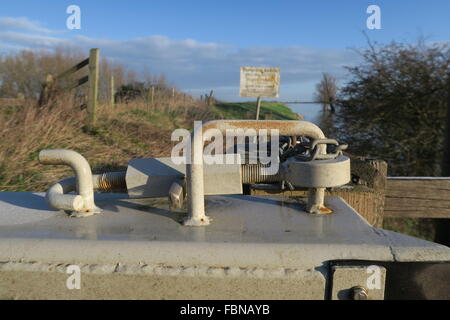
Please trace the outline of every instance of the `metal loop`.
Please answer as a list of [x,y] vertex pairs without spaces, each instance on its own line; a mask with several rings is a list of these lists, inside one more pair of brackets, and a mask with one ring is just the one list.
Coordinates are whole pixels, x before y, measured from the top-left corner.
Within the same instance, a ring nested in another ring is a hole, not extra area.
[[[349,145],[345,144],[340,145],[335,139],[316,139],[311,141],[311,142],[308,154],[297,155],[297,159],[303,161],[325,160],[329,160],[334,159],[340,155],[342,155],[342,151],[347,149]],[[323,144],[327,145],[335,146],[334,151],[335,152],[323,154],[319,154],[319,150],[318,146]]]

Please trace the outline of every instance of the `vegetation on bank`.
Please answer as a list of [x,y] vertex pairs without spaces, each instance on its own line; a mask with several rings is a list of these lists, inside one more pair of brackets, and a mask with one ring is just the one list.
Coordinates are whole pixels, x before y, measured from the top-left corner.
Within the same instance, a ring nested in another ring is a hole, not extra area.
[[[220,102],[215,105],[216,113],[220,119],[256,119],[256,101],[254,102]],[[301,119],[301,116],[293,112],[290,108],[283,104],[278,102],[274,102],[262,101],[260,111],[260,119],[283,120],[292,120]]]
[[[330,117],[323,117],[323,122],[317,124],[330,136],[334,136],[349,144],[349,152],[356,155],[367,156],[388,161],[388,176],[450,176],[450,124],[448,114],[450,106],[450,43],[427,43],[420,40],[414,44],[393,43],[384,45],[368,42],[367,48],[359,51],[362,62],[358,65],[347,68],[349,81],[338,90],[336,112]],[[387,218],[383,221],[386,228],[437,241],[450,245],[450,219],[407,219]]]
[[[194,120],[235,119],[255,119],[256,103],[218,103],[197,99],[172,87],[163,75],[156,76],[147,71],[137,74],[122,65],[114,64],[102,56],[100,63],[99,105],[97,114],[98,120],[94,128],[86,129],[85,124],[86,84],[71,90],[65,89],[70,82],[82,77],[86,71],[81,70],[70,79],[58,84],[61,89],[56,98],[40,109],[36,106],[42,88],[42,84],[48,73],[57,76],[86,57],[83,53],[64,49],[57,49],[53,52],[44,51],[36,52],[25,50],[21,52],[0,57],[0,191],[44,191],[53,183],[61,178],[73,175],[70,168],[62,166],[44,166],[39,163],[37,157],[40,150],[50,148],[59,148],[72,149],[81,153],[87,158],[95,172],[118,170],[124,170],[129,159],[134,158],[169,156],[172,147],[171,138],[172,131],[177,128],[192,128]],[[263,102],[261,118],[267,117],[273,119],[295,119],[296,115],[288,108],[280,104]],[[110,76],[114,76],[116,87],[116,103],[113,109],[108,105],[110,92],[109,81]]]
[[[171,134],[174,129],[181,128],[191,129],[195,120],[234,119],[254,119],[255,104],[249,103],[220,103],[210,106],[199,100],[190,97],[186,106],[186,97],[161,99],[157,104],[151,105],[143,99],[137,99],[127,103],[119,103],[112,109],[108,104],[100,104],[98,112],[98,120],[95,127],[87,130],[85,126],[86,111],[75,107],[71,97],[67,95],[60,98],[55,104],[42,109],[36,108],[36,101],[24,99],[22,104],[11,104],[12,100],[0,100],[0,191],[44,191],[53,183],[61,178],[73,175],[69,167],[61,166],[42,166],[37,159],[40,149],[57,148],[71,149],[81,153],[86,157],[96,173],[114,170],[125,170],[129,159],[139,158],[169,156],[172,147]],[[262,115],[269,114],[271,119],[296,119],[297,115],[284,105],[277,103],[269,103],[263,102]]]

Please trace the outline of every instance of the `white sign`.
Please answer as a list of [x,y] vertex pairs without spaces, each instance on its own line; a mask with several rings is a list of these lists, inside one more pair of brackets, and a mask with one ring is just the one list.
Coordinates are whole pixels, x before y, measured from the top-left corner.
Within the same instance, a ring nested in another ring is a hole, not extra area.
[[279,93],[280,73],[280,68],[264,67],[241,67],[240,72],[240,97],[255,97],[278,98]]

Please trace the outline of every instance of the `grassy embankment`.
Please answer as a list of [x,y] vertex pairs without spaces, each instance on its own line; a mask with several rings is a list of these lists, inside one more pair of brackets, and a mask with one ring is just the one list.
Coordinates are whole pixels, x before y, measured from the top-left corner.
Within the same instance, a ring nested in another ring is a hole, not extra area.
[[[173,130],[179,128],[191,129],[194,120],[233,119],[255,119],[255,103],[222,103],[209,107],[197,100],[191,99],[187,107],[180,101],[151,107],[143,101],[135,101],[129,104],[119,104],[112,110],[104,104],[99,107],[97,124],[93,130],[88,130],[84,127],[85,111],[70,106],[67,100],[52,107],[42,110],[35,109],[33,100],[18,106],[0,105],[0,191],[44,191],[53,183],[61,178],[73,175],[69,167],[63,166],[44,166],[39,163],[37,157],[40,150],[56,148],[76,150],[85,156],[96,173],[114,170],[125,170],[128,160],[135,158],[169,156],[173,144],[170,139]],[[277,103],[263,102],[261,110],[261,120],[265,117],[272,119],[295,119],[299,117],[285,106]]]
[[[227,119],[255,119],[256,115],[256,102],[245,102],[243,103],[219,103],[215,105],[216,113],[220,118]],[[260,119],[287,120],[296,119],[300,119],[301,117],[284,104],[276,102],[264,102],[264,100],[261,104],[260,115]]]

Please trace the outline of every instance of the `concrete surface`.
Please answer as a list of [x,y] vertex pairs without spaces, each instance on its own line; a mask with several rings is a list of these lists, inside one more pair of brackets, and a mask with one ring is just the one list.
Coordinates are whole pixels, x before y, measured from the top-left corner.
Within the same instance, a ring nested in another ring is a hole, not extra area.
[[[329,276],[327,261],[348,259],[386,261],[450,261],[450,248],[433,243],[372,227],[340,198],[328,196],[325,203],[336,213],[326,216],[314,216],[303,211],[304,203],[299,199],[241,196],[207,196],[207,213],[213,221],[208,227],[185,227],[180,222],[186,213],[169,211],[167,199],[150,199],[134,200],[126,199],[126,195],[96,195],[96,204],[104,210],[101,214],[81,219],[69,218],[66,213],[50,209],[45,203],[44,194],[0,192],[0,298],[10,299],[19,298],[80,298],[203,299],[238,299],[325,299],[325,285]],[[64,272],[69,264],[80,265],[82,273],[82,290],[69,290],[64,286],[68,275]]]

